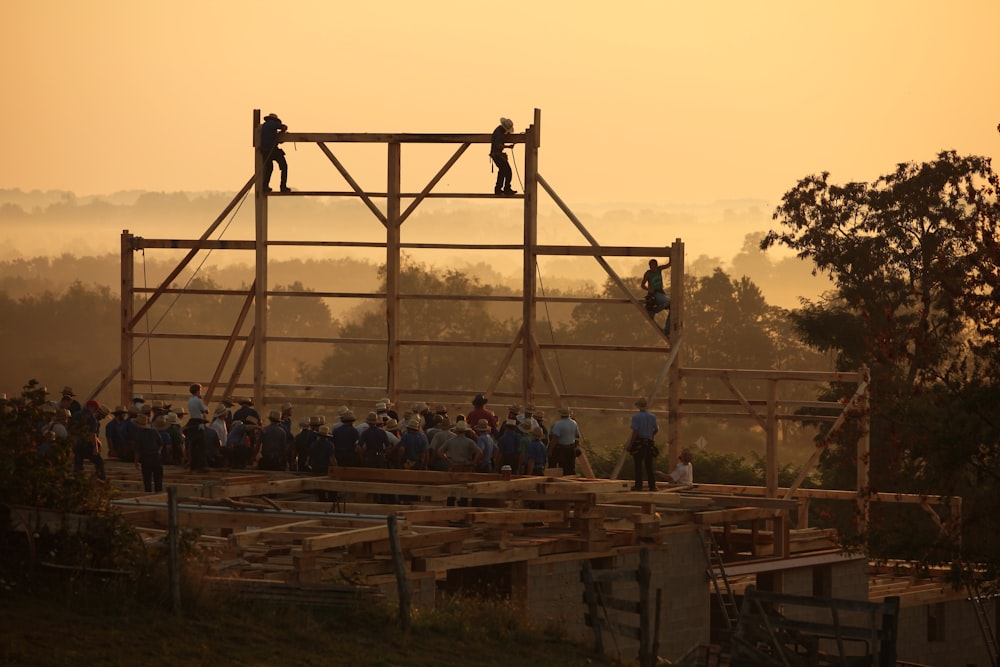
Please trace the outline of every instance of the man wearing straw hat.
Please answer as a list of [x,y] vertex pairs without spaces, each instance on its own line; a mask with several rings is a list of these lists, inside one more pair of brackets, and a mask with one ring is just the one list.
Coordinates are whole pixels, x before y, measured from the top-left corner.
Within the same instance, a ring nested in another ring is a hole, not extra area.
[[513,148],[514,144],[508,144],[505,140],[508,134],[513,133],[514,128],[513,123],[510,119],[501,117],[499,126],[492,132],[490,156],[498,171],[495,188],[495,195],[512,195],[517,193],[511,187],[512,170],[505,151],[506,148]]

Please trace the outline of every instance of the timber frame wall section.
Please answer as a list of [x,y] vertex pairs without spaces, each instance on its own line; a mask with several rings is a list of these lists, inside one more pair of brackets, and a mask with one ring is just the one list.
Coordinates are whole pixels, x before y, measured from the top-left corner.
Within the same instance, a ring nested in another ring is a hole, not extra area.
[[[668,354],[669,337],[647,316],[642,302],[633,296],[628,284],[610,266],[604,257],[667,257],[671,258],[672,337],[679,341],[683,324],[681,287],[684,273],[684,247],[680,239],[667,246],[601,246],[538,172],[541,113],[535,109],[533,123],[522,133],[508,135],[506,142],[524,145],[524,193],[504,198],[523,204],[523,242],[518,244],[402,243],[400,226],[426,198],[497,198],[491,193],[433,192],[434,188],[472,144],[490,144],[491,134],[283,133],[282,143],[315,143],[351,188],[345,191],[267,192],[263,179],[264,167],[260,152],[255,150],[255,173],[198,240],[146,239],[122,231],[121,398],[127,403],[136,385],[161,388],[165,397],[186,393],[170,387],[186,387],[190,381],[134,377],[132,361],[137,339],[170,338],[179,339],[226,340],[226,348],[211,380],[204,381],[206,398],[249,388],[260,405],[289,401],[330,406],[361,395],[375,399],[386,395],[397,401],[461,396],[467,399],[468,389],[400,387],[398,371],[400,358],[407,346],[459,346],[506,349],[504,357],[485,392],[535,402],[536,371],[541,373],[555,407],[573,399],[582,406],[589,401],[600,405],[619,398],[631,405],[632,396],[620,397],[561,394],[542,357],[542,349],[642,352]],[[483,301],[522,302],[521,327],[511,342],[409,340],[401,338],[398,325],[402,299],[456,299],[454,295],[404,294],[399,287],[403,249],[520,250],[523,254],[523,296],[480,296]],[[382,293],[296,292],[268,290],[268,250],[269,246],[384,247],[386,251],[386,291]],[[362,387],[278,385],[267,381],[267,342],[338,344],[379,344],[387,347],[387,381],[384,387]],[[287,297],[384,299],[388,334],[385,340],[276,336],[268,336],[266,298],[276,295]],[[338,241],[286,241],[269,238],[269,197],[304,197],[358,197],[387,230],[385,244]],[[536,308],[539,302],[634,304],[637,322],[644,322],[663,339],[663,346],[577,345],[538,342]],[[150,307],[164,294],[243,295],[245,304],[229,336],[144,332],[138,328]],[[536,258],[544,256],[592,256],[622,290],[622,298],[545,297],[537,293]],[[255,251],[255,279],[249,290],[175,288],[171,285],[200,250],[235,249]],[[361,188],[328,144],[384,143],[387,150],[387,192],[371,192]],[[401,145],[406,144],[454,144],[458,148],[420,192],[401,192]],[[544,190],[585,238],[587,245],[542,245],[537,242],[538,198]],[[156,288],[137,288],[134,283],[134,253],[149,248],[187,248],[189,252]],[[225,241],[209,238],[252,188],[254,192],[256,240]],[[521,392],[504,394],[495,388],[517,352],[521,352]],[[222,383],[222,373],[241,343],[228,383]],[[254,147],[259,141],[260,110],[253,111]],[[252,385],[239,382],[252,355]],[[240,333],[252,308],[254,318],[249,334]],[[145,303],[136,310],[135,296],[148,294]],[[678,371],[677,355],[670,355],[674,375]],[[386,199],[384,211],[373,200]]]
[[[522,133],[508,135],[507,142],[524,146],[524,193],[504,198],[523,203],[523,244],[401,243],[401,225],[426,198],[496,198],[493,194],[432,191],[472,144],[490,144],[491,134],[284,133],[283,143],[314,143],[351,187],[345,191],[268,192],[263,181],[264,163],[255,147],[255,173],[198,240],[142,238],[123,230],[121,241],[121,365],[104,383],[119,375],[121,404],[129,403],[136,385],[156,387],[153,397],[183,397],[192,379],[136,378],[132,361],[138,339],[224,340],[226,345],[211,379],[203,379],[205,399],[249,389],[259,405],[274,405],[287,401],[313,405],[335,406],[363,396],[376,399],[386,395],[396,401],[468,397],[468,389],[399,387],[398,365],[405,347],[438,345],[505,348],[505,353],[485,393],[536,403],[535,371],[542,374],[554,407],[572,401],[575,411],[622,412],[604,407],[618,402],[630,406],[634,397],[561,393],[541,356],[544,349],[655,353],[662,356],[664,365],[648,395],[651,400],[667,384],[669,460],[674,461],[681,451],[680,420],[686,416],[751,417],[767,432],[767,490],[770,497],[777,496],[777,424],[779,419],[825,419],[794,415],[796,406],[843,409],[834,430],[854,403],[778,401],[777,383],[784,380],[856,383],[863,414],[867,414],[867,372],[847,373],[702,369],[681,367],[684,315],[684,244],[678,238],[669,246],[601,246],[538,171],[542,113],[535,108],[532,124]],[[523,302],[521,327],[511,342],[406,340],[399,335],[399,312],[402,299],[456,299],[454,295],[403,294],[398,280],[403,249],[517,249],[523,252],[523,296],[477,296],[486,301]],[[385,247],[387,272],[386,293],[293,292],[268,290],[268,250],[269,246]],[[379,344],[387,346],[387,384],[383,387],[273,385],[267,381],[267,343],[271,341],[346,345]],[[388,334],[386,340],[272,336],[267,333],[267,297],[277,295],[284,297],[357,298],[384,299]],[[338,241],[284,241],[270,238],[268,224],[269,197],[316,197],[358,197],[387,230],[385,244]],[[633,304],[637,326],[647,326],[664,340],[662,345],[650,346],[539,343],[536,333],[536,305],[541,302]],[[229,335],[158,333],[137,328],[150,308],[164,294],[183,294],[243,296],[243,306]],[[536,260],[537,256],[592,256],[621,290],[621,298],[546,297],[537,293]],[[670,257],[671,331],[667,335],[647,315],[642,303],[604,257]],[[177,288],[172,284],[200,250],[255,250],[255,280],[248,290]],[[327,144],[384,143],[387,151],[387,192],[369,192],[361,187]],[[401,145],[406,144],[456,144],[456,151],[418,193],[401,192]],[[588,243],[560,246],[538,244],[538,201],[544,190]],[[149,248],[189,249],[187,254],[156,288],[135,287],[134,253]],[[255,240],[213,240],[209,238],[254,189]],[[729,399],[682,399],[681,383],[687,377],[717,377],[736,397]],[[522,357],[519,395],[496,393],[496,387],[518,350]],[[766,401],[747,399],[731,382],[738,379],[767,380],[769,389]],[[859,443],[858,490],[867,489],[867,439]],[[745,412],[718,413],[685,409],[684,405],[741,406]],[[253,110],[253,147],[258,145],[261,113]],[[252,353],[252,385],[240,381]],[[803,477],[813,468],[825,441],[806,467]],[[253,318],[249,333],[241,333],[252,308]],[[137,310],[135,300],[138,295],[149,295]],[[221,380],[228,365],[231,371],[226,383]],[[373,202],[385,198],[384,210]],[[763,416],[753,406],[767,406]]]

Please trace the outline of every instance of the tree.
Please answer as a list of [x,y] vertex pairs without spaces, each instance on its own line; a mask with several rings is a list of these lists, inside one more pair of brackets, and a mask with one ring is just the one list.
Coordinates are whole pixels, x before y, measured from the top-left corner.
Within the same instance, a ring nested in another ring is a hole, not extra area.
[[[399,331],[402,338],[434,341],[511,340],[515,333],[511,323],[498,320],[490,315],[486,302],[474,297],[491,293],[492,289],[460,271],[450,270],[441,275],[420,264],[408,263],[401,268],[400,281],[408,294],[431,295],[462,295],[467,299],[404,299],[399,314]],[[487,384],[501,352],[463,347],[446,348],[433,346],[412,346],[406,346],[399,369],[400,385],[405,388],[437,386],[475,390]],[[380,343],[335,345],[318,364],[301,366],[300,375],[305,382],[346,386],[381,386],[386,382],[385,345]],[[374,303],[360,307],[351,317],[345,317],[339,335],[344,338],[364,338],[380,341],[385,340],[387,333],[384,305]],[[382,283],[379,289],[385,291],[385,268],[379,270]]]
[[[944,152],[927,164],[899,164],[894,172],[869,183],[830,184],[828,173],[803,179],[784,196],[773,217],[784,229],[770,232],[761,243],[762,250],[779,243],[793,249],[832,279],[836,289],[820,302],[808,303],[795,314],[795,321],[805,340],[821,349],[836,350],[841,369],[863,362],[871,366],[873,397],[871,409],[872,489],[965,495],[967,547],[982,558],[1000,561],[996,547],[997,483],[1000,472],[1000,423],[987,401],[995,400],[1000,362],[997,351],[1000,334],[1000,262],[998,180],[987,158]],[[854,434],[848,429],[822,462],[826,482],[838,478],[854,457]],[[891,549],[902,542],[883,539],[887,523],[868,534],[869,544]],[[950,557],[956,555],[957,544],[942,545]],[[832,393],[849,394],[854,388],[832,388]]]

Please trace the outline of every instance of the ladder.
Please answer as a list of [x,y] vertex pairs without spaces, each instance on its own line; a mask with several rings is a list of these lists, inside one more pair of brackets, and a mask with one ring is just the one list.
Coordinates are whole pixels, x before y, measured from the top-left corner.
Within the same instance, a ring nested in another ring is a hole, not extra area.
[[975,573],[971,566],[963,566],[962,571],[965,581],[965,585],[975,612],[977,621],[985,644],[991,665],[998,665],[998,648],[995,634],[983,603],[994,596],[989,595],[984,596]]
[[739,610],[728,579],[719,547],[710,525],[702,529],[701,534],[707,566],[706,571],[712,583],[717,598],[724,615],[728,630],[730,634],[735,630],[739,616]]

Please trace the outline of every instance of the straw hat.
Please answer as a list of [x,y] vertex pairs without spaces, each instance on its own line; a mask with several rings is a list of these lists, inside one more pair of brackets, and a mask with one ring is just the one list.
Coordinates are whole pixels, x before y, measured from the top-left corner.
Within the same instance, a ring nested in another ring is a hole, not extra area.
[[485,419],[479,419],[474,429],[475,431],[480,432],[486,432],[490,430],[489,422]]
[[513,132],[514,128],[513,122],[510,118],[501,117],[499,122],[502,127],[508,132]]

